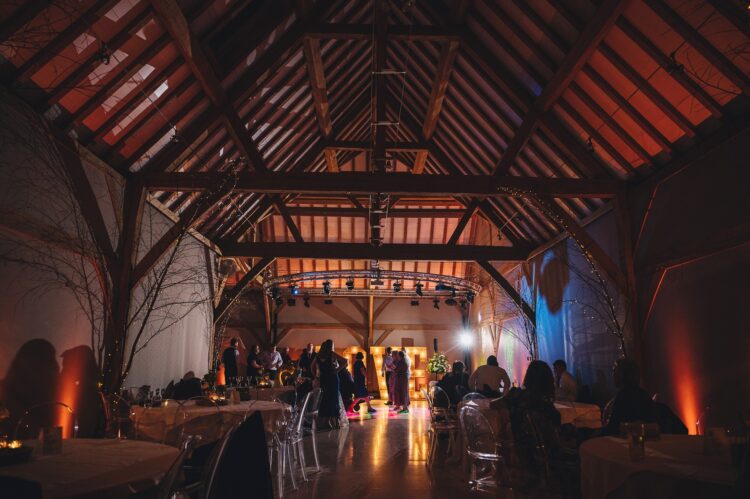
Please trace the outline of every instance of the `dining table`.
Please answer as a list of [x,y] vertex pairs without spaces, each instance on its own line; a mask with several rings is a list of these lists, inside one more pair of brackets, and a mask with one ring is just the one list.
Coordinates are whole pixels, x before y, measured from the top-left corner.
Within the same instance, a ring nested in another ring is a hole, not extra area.
[[147,407],[135,406],[130,409],[136,438],[177,445],[185,435],[199,435],[204,443],[217,440],[235,423],[257,411],[261,412],[265,430],[270,433],[274,432],[279,422],[283,421],[291,415],[291,406],[285,403],[262,400],[253,400],[223,405],[204,405],[195,400],[180,402],[169,400],[156,407]]
[[280,386],[268,387],[252,386],[247,389],[249,393],[251,400],[274,401],[274,400],[289,401],[294,397],[294,393],[296,389],[294,386]]
[[646,440],[644,456],[639,460],[631,460],[628,442],[625,438],[607,436],[590,439],[580,446],[581,490],[583,499],[639,497],[643,498],[666,499],[682,497],[710,497],[714,498],[733,497],[733,488],[738,476],[738,469],[732,466],[727,452],[706,452],[703,443],[703,437],[686,435],[660,435],[657,440]]
[[[28,461],[0,467],[0,484],[4,479],[20,479],[39,483],[43,499],[82,498],[101,498],[114,499],[131,496],[134,492],[145,490],[157,484],[175,460],[179,452],[177,448],[156,443],[132,440],[106,439],[81,439],[63,439],[61,453],[43,455],[40,441],[24,441],[24,445],[32,445],[34,449]],[[5,497],[4,491],[0,489],[0,497]]]

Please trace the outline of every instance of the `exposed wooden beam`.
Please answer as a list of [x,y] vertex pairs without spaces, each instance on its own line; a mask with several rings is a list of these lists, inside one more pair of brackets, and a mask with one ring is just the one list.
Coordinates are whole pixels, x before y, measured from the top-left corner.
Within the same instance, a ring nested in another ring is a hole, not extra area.
[[[458,30],[426,25],[394,25],[388,27],[388,36],[396,40],[423,41],[443,42],[460,40],[461,34]],[[325,38],[350,39],[368,40],[372,38],[372,24],[365,24],[320,23],[308,28],[305,33],[305,37],[318,39]]]
[[457,244],[458,240],[474,214],[478,208],[481,201],[479,198],[475,198],[470,202],[450,238],[447,244],[452,246]]
[[337,159],[336,150],[331,148],[325,148],[324,151],[324,155],[327,167],[328,172],[334,173],[338,173],[340,170],[339,165]]
[[263,157],[252,140],[220,82],[216,72],[212,66],[207,54],[192,32],[187,19],[175,0],[151,0],[151,4],[158,16],[160,23],[170,34],[178,49],[212,103],[218,110],[228,133],[237,147],[247,159],[256,169],[265,170],[265,163]]
[[[332,149],[340,151],[371,151],[373,147],[372,143],[368,141],[329,140],[328,140],[324,142],[325,149]],[[427,142],[385,142],[385,150],[397,152],[418,152],[427,150],[429,146]]]
[[227,257],[260,257],[334,259],[353,260],[404,260],[427,261],[472,261],[478,259],[497,261],[524,261],[529,252],[525,249],[497,246],[478,246],[460,245],[449,247],[442,245],[416,244],[393,244],[378,246],[362,243],[269,243],[265,242],[249,243],[238,243],[227,241],[221,244],[223,255]]
[[50,5],[49,0],[31,0],[33,1],[21,2],[22,6],[5,20],[0,25],[0,42],[5,42],[15,34],[19,30],[29,23],[41,12]]
[[552,77],[547,83],[539,96],[525,115],[521,124],[503,154],[495,169],[495,175],[502,175],[506,174],[527,142],[531,137],[538,124],[538,120],[548,111],[574,78],[596,49],[601,41],[609,32],[612,26],[620,16],[630,2],[626,0],[605,0],[600,5]]
[[683,38],[735,85],[746,95],[750,95],[750,77],[733,63],[719,50],[662,0],[646,0],[646,4],[668,25]]
[[548,197],[534,200],[540,210],[562,225],[566,232],[583,247],[582,250],[588,252],[592,260],[617,287],[617,289],[626,293],[628,289],[625,277],[622,271],[615,262],[588,233],[585,229],[580,226],[576,220],[553,199]]
[[246,287],[270,265],[276,259],[272,257],[265,257],[260,259],[235,285],[232,289],[226,291],[222,296],[219,306],[215,309],[213,323],[216,324],[225,314],[244,291]]
[[[320,173],[277,173],[239,172],[234,192],[249,192],[279,194],[292,193],[354,195],[366,196],[376,192],[404,197],[445,196],[462,196],[481,197],[543,195],[565,198],[611,198],[618,192],[619,184],[614,180],[526,177],[508,176],[498,177],[479,175],[432,175],[422,178],[405,173],[387,173],[373,174],[364,172]],[[221,184],[226,175],[221,172],[186,172],[182,173],[158,173],[148,174],[143,177],[144,185],[153,190],[185,192],[211,190]]]
[[528,304],[520,294],[494,266],[489,261],[479,260],[476,263],[486,271],[490,276],[521,309],[532,324],[536,325],[536,316],[535,312]]
[[412,174],[422,174],[424,171],[428,157],[428,150],[421,150],[417,152],[414,164],[412,170]]
[[181,236],[187,233],[189,229],[193,227],[218,203],[228,195],[231,191],[231,186],[229,184],[224,188],[219,190],[214,193],[203,193],[196,199],[181,213],[178,221],[165,233],[160,238],[148,251],[136,266],[133,275],[133,281],[137,282],[146,275],[146,274]]
[[48,128],[58,150],[73,193],[96,246],[104,258],[107,271],[112,275],[116,275],[118,268],[118,259],[114,249],[95,194],[87,176],[75,143],[67,136],[52,126]]
[[369,354],[369,347],[373,345],[374,337],[374,296],[370,295],[368,298],[368,331],[367,340],[365,343],[365,349]]
[[314,106],[319,124],[323,137],[327,139],[331,137],[332,126],[326,87],[326,83],[319,39],[306,37],[303,42],[303,49],[305,56]]
[[274,204],[284,220],[294,239],[298,243],[303,243],[304,240],[299,229],[294,221],[291,216],[283,200],[280,195],[273,195],[271,197]]
[[[287,209],[290,214],[294,216],[318,216],[341,217],[368,217],[369,213],[368,209],[363,207],[357,208],[338,208],[316,207],[289,207],[288,205]],[[396,208],[388,211],[389,218],[460,218],[465,212],[465,210],[459,209],[446,209],[408,208],[400,209]]]
[[429,99],[425,118],[422,129],[422,133],[425,139],[429,140],[434,132],[437,125],[438,120],[447,91],[449,79],[452,72],[454,62],[458,53],[459,45],[459,41],[449,41],[444,44],[441,50],[440,56],[435,78],[433,82],[431,94]]

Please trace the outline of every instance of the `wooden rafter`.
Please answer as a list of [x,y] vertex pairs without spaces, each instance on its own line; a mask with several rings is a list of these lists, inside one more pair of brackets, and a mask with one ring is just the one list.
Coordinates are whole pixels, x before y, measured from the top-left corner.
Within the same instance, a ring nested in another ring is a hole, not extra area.
[[[457,30],[425,25],[395,25],[388,28],[389,36],[395,40],[422,41],[442,42],[459,40],[462,34]],[[305,33],[305,37],[322,39],[327,38],[361,40],[372,39],[372,25],[367,24],[319,23],[308,28]]]
[[606,0],[600,6],[560,65],[539,96],[528,111],[513,138],[509,143],[495,169],[495,175],[502,175],[506,174],[537,127],[539,119],[548,111],[574,78],[596,49],[602,39],[608,34],[610,29],[630,2],[626,0]]
[[505,292],[522,310],[524,314],[532,324],[536,325],[536,315],[534,311],[523,298],[520,294],[496,268],[488,261],[478,260],[476,263],[486,271],[490,276]]
[[[373,147],[371,142],[363,141],[337,140],[329,140],[324,142],[325,148],[340,151],[371,151]],[[385,142],[385,150],[396,152],[418,152],[427,150],[429,145],[425,142]]]
[[[588,179],[521,177],[511,176],[497,177],[482,175],[431,175],[427,178],[420,178],[404,173],[384,173],[348,172],[336,174],[330,173],[273,173],[239,172],[234,192],[248,192],[280,194],[291,192],[298,193],[343,195],[368,195],[375,192],[405,197],[414,196],[467,196],[476,197],[523,196],[527,193],[566,198],[610,198],[618,192],[619,185],[616,181],[605,179]],[[186,192],[209,190],[221,184],[224,174],[220,172],[188,172],[184,173],[156,173],[143,176],[144,185],[153,190]]]
[[[308,207],[297,207],[287,206],[288,213],[294,216],[316,216],[339,217],[368,217],[369,213],[368,209],[361,206],[357,208]],[[460,218],[465,214],[465,210],[447,208],[443,209],[419,208],[396,208],[387,210],[389,218]]]
[[234,303],[242,294],[249,284],[265,270],[268,266],[272,264],[275,258],[271,257],[266,257],[259,260],[237,283],[232,289],[228,290],[223,294],[219,305],[214,312],[214,325],[224,316]]
[[474,198],[469,204],[457,225],[449,240],[447,244],[453,246],[451,245],[456,245],[461,235],[479,206],[482,201],[478,198]]
[[222,253],[225,257],[253,257],[306,258],[340,260],[404,260],[427,261],[472,261],[478,258],[495,261],[521,261],[526,259],[528,251],[523,249],[499,246],[480,246],[460,245],[452,246],[425,244],[392,244],[376,246],[365,243],[269,243],[265,242],[245,243],[236,243],[229,241],[220,242]]

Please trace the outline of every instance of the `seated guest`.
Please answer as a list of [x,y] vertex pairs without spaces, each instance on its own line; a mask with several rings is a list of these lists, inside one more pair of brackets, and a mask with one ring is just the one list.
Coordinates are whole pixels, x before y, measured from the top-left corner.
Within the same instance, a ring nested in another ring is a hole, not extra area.
[[504,396],[509,389],[511,384],[507,372],[499,366],[497,359],[493,354],[487,358],[487,364],[479,367],[475,370],[469,378],[468,385],[472,390],[481,393],[486,396],[494,398]]
[[250,378],[251,383],[256,384],[260,375],[261,371],[263,367],[259,358],[261,350],[259,345],[255,344],[251,348],[248,354],[247,359],[247,377]]
[[190,398],[200,396],[202,395],[201,380],[195,376],[194,371],[188,371],[178,383],[174,385],[174,391],[172,397],[176,400],[186,400]]
[[655,422],[655,412],[653,402],[648,393],[639,386],[639,373],[637,365],[632,360],[621,358],[615,362],[613,370],[613,377],[615,385],[618,391],[614,397],[606,406],[603,413],[603,419],[604,425],[602,433],[606,435],[615,435],[620,433],[620,423],[635,422]]
[[558,359],[553,363],[553,367],[555,376],[555,399],[559,401],[567,401],[572,402],[576,400],[577,396],[577,383],[575,379],[567,370],[567,366],[565,360]]
[[469,392],[469,377],[464,371],[465,366],[462,362],[457,361],[453,363],[451,372],[447,374],[439,381],[437,386],[446,392],[450,400],[451,405],[456,406],[465,394]]
[[540,435],[547,450],[552,455],[556,454],[559,447],[558,431],[561,425],[561,415],[555,408],[553,403],[555,394],[554,381],[551,369],[544,361],[535,360],[529,364],[523,382],[523,389],[513,388],[507,396],[491,403],[491,407],[500,409],[507,408],[509,412],[513,440],[520,459],[532,472],[539,472],[541,464],[536,453],[537,446],[536,435]]
[[314,350],[314,345],[310,342],[302,353],[299,359],[298,364],[299,376],[306,378],[312,378],[311,366],[316,354]]

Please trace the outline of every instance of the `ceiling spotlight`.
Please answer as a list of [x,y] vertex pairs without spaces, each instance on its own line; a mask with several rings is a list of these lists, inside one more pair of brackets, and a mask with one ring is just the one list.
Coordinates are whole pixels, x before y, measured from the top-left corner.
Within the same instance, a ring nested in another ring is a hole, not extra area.
[[295,296],[299,294],[299,289],[296,284],[293,283],[289,285],[289,290],[291,295],[295,295]]
[[277,299],[279,295],[279,291],[277,287],[275,286],[274,285],[271,289],[271,295],[272,299],[276,300]]
[[440,306],[440,300],[437,298],[436,297],[433,301],[433,308],[439,310]]
[[437,285],[436,283],[435,290],[438,291],[444,291],[449,289],[450,288],[446,285],[442,283],[438,283]]
[[303,301],[304,307],[309,308],[310,306],[310,302],[309,304],[310,297],[307,295],[306,295],[303,297]]
[[448,298],[445,300],[445,304],[449,306],[454,306],[458,303],[457,302],[454,298]]
[[421,297],[422,295],[423,297],[423,284],[419,282],[417,282],[415,286],[415,290],[417,295]]
[[325,299],[324,302],[324,304],[328,305],[332,305],[333,304],[333,300],[331,299]]
[[284,302],[282,298],[280,297],[278,297],[275,299],[275,303],[277,307],[281,307],[282,306]]
[[400,282],[397,281],[393,283],[393,289],[395,293],[401,292],[402,286]]
[[472,304],[474,303],[475,295],[475,293],[470,291],[468,293],[467,291],[466,297],[467,301]]
[[287,305],[290,306],[296,306],[296,299],[292,298],[288,298],[287,301]]
[[323,284],[323,291],[326,295],[330,295],[331,290],[329,281],[325,281]]
[[411,306],[419,306],[419,300],[411,300],[410,303]]
[[348,290],[351,291],[354,289],[355,285],[353,280],[352,279],[348,279],[345,284]]

